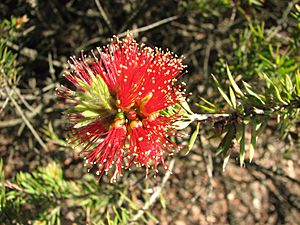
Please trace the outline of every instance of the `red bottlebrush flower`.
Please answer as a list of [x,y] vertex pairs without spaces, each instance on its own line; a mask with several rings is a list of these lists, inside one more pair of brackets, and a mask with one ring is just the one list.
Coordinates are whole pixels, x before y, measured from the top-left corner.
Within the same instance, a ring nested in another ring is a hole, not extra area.
[[174,124],[177,115],[166,113],[166,109],[180,103],[184,97],[180,90],[181,85],[176,84],[177,78],[182,75],[183,66],[182,59],[168,51],[164,52],[157,48],[152,48],[137,44],[132,35],[128,35],[122,42],[116,37],[111,44],[105,48],[98,48],[96,53],[92,52],[92,56],[83,56],[78,60],[71,56],[70,68],[65,73],[65,77],[77,88],[73,90],[63,86],[59,91],[59,95],[66,98],[66,103],[70,106],[69,117],[72,124],[71,130],[72,142],[83,147],[82,151],[85,155],[86,163],[100,165],[97,173],[101,176],[111,168],[115,169],[111,179],[115,181],[117,176],[122,174],[122,167],[128,168],[135,164],[140,167],[145,166],[148,175],[148,168],[154,168],[156,173],[159,163],[165,166],[164,156],[168,155],[176,146],[169,138],[176,132]]

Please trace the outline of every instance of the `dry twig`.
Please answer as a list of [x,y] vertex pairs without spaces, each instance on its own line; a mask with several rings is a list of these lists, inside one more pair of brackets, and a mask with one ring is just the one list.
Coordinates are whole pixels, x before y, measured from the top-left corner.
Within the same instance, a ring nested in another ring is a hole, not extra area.
[[[135,33],[143,32],[153,29],[162,25],[170,22],[175,20],[179,18],[179,16],[172,16],[154,23],[153,23],[149,25],[134,29],[129,31],[130,33],[137,34]],[[120,34],[118,34],[118,37],[122,37],[126,36],[128,32],[124,32]]]
[[111,31],[113,30],[111,24],[110,19],[109,21],[108,17],[105,12],[102,6],[101,5],[99,0],[95,0],[95,2],[100,13],[104,20],[106,24],[110,30]]
[[48,149],[47,147],[38,134],[35,129],[31,124],[24,113],[23,112],[21,108],[12,96],[8,87],[6,86],[4,86],[8,96],[11,102],[12,102],[15,107],[17,111],[20,115],[22,119],[26,125],[30,130],[35,138],[41,146],[45,151],[48,151]]
[[169,178],[172,173],[171,171],[173,170],[175,162],[175,161],[174,157],[170,162],[168,169],[160,185],[152,189],[154,189],[155,190],[151,196],[150,198],[138,212],[131,220],[132,222],[132,224],[144,215],[145,211],[149,209],[156,201],[159,197],[162,190]]

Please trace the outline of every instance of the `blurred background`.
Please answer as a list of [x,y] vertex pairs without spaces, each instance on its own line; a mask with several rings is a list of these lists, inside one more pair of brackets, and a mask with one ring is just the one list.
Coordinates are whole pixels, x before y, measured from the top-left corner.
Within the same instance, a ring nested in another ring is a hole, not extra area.
[[124,172],[124,176],[112,185],[106,177],[99,185],[96,175],[87,172],[81,156],[66,144],[68,124],[63,114],[65,107],[55,95],[55,89],[66,82],[62,75],[70,56],[79,56],[82,49],[86,52],[109,43],[113,35],[124,37],[127,31],[131,31],[139,43],[171,50],[178,55],[184,55],[188,73],[183,79],[186,83],[192,110],[199,113],[203,112],[195,103],[201,104],[200,96],[218,104],[221,100],[210,74],[215,74],[220,83],[226,83],[225,66],[226,62],[237,80],[243,79],[251,83],[257,82],[257,74],[263,72],[275,79],[283,74],[294,74],[300,69],[299,62],[300,6],[297,0],[140,0],[92,0],[88,1],[64,0],[1,0],[0,5],[0,155],[2,159],[0,177],[1,193],[0,224],[173,224],[177,225],[204,224],[299,224],[300,218],[299,121],[294,121],[283,136],[271,120],[264,131],[259,135],[254,160],[250,164],[246,159],[245,166],[241,168],[235,154],[231,158],[224,172],[222,168],[223,158],[215,155],[220,139],[216,134],[217,124],[206,123],[201,124],[198,138],[190,153],[186,155],[189,136],[195,128],[195,123],[183,131],[185,135],[177,141],[184,147],[169,159],[173,174],[166,173],[162,168],[156,178],[152,176],[146,179],[142,168]]

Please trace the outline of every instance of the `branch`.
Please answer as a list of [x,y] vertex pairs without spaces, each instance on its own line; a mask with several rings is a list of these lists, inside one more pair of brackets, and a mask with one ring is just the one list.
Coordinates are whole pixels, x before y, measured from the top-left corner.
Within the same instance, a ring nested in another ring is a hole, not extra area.
[[21,108],[12,96],[10,92],[8,87],[6,85],[4,86],[7,93],[8,97],[15,107],[17,111],[20,115],[22,119],[33,135],[38,142],[45,151],[48,151],[48,149],[46,145],[42,140],[34,128],[29,121],[26,116],[23,112]]
[[[130,29],[130,33],[134,33],[133,34],[137,33],[142,32],[153,29],[154,28],[170,22],[175,20],[179,18],[179,16],[172,16],[154,23],[146,26],[131,30]],[[122,37],[126,36],[128,32],[124,32],[122,33],[116,36],[121,37]]]
[[168,169],[164,177],[163,178],[162,182],[160,185],[153,188],[155,190],[153,194],[152,194],[150,198],[145,204],[131,220],[133,222],[131,223],[132,225],[134,221],[135,222],[140,218],[142,217],[146,210],[148,210],[156,201],[160,195],[160,194],[162,190],[169,178],[172,173],[171,171],[173,170],[175,162],[175,161],[174,157],[170,162]]
[[110,29],[111,32],[112,30],[112,28],[111,23],[106,14],[102,6],[101,5],[99,0],[95,0],[95,2],[100,13],[109,29]]
[[233,114],[192,114],[194,115],[190,115],[189,118],[191,118],[192,121],[205,122],[210,120],[215,121],[217,121],[226,119],[230,118],[229,119],[235,115]]
[[204,114],[193,114],[188,116],[188,119],[192,121],[201,122],[206,122],[210,121],[215,122],[222,122],[220,121],[228,122],[237,119],[238,117],[242,118],[248,116],[272,116],[272,113],[276,112],[280,112],[280,110],[289,108],[290,107],[297,109],[299,109],[300,107],[300,98],[292,101],[288,104],[282,104],[274,107],[270,107],[270,108],[266,110],[260,109],[251,110],[247,111],[245,115],[238,114],[238,112],[226,113],[216,114],[212,113]]

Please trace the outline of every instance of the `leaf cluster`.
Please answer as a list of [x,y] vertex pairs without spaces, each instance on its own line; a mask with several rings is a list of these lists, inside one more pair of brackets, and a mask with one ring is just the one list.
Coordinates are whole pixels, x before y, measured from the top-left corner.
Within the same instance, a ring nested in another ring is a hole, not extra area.
[[[220,84],[217,78],[213,75],[213,79],[219,92],[223,99],[225,107],[223,109],[212,103],[206,100],[204,105],[196,104],[201,108],[211,113],[216,113],[225,112],[232,115],[223,125],[222,132],[223,138],[219,146],[217,154],[224,154],[224,169],[230,157],[235,142],[239,144],[239,149],[240,166],[244,164],[247,151],[250,163],[253,158],[257,138],[260,133],[268,124],[270,120],[275,121],[282,136],[290,135],[290,129],[295,125],[295,121],[299,121],[300,101],[300,75],[299,71],[293,76],[286,75],[279,78],[270,77],[263,73],[259,74],[259,88],[242,80],[240,85],[238,85],[231,73],[228,66],[226,66],[227,75],[229,82],[229,86],[227,90]],[[246,132],[250,131],[251,135],[248,145],[246,138]]]
[[[57,163],[53,162],[49,163],[47,167],[40,167],[31,173],[25,172],[18,173],[17,176],[9,180],[5,178],[3,164],[1,159],[0,164],[0,220],[9,224],[25,224],[30,222],[34,224],[65,224],[67,216],[80,223],[84,223],[83,219],[92,224],[128,224],[133,216],[139,208],[123,191],[122,187],[115,185],[109,187],[102,188],[94,177],[87,174],[82,180],[68,180],[64,179],[62,169]],[[68,214],[63,221],[61,214]],[[145,216],[140,219],[146,220]],[[148,217],[152,215],[148,213]]]
[[17,23],[17,19],[13,17],[12,16],[11,20],[4,19],[4,20],[0,22],[0,87],[3,87],[6,83],[11,86],[17,84],[19,78],[17,76],[20,69],[20,68],[17,63],[16,57],[18,56],[14,53],[8,48],[7,43],[12,41],[15,37],[14,33],[16,29]]
[[[230,65],[230,69],[236,73],[242,75],[244,80],[255,80],[258,74],[263,72],[267,74],[271,77],[276,77],[280,78],[286,74],[297,73],[300,67],[299,60],[299,6],[292,1],[291,1],[282,13],[282,17],[274,21],[278,25],[270,28],[267,25],[268,21],[264,19],[259,20],[253,16],[256,14],[254,12],[250,14],[241,7],[237,7],[238,12],[245,18],[246,23],[245,28],[241,31],[230,33],[230,43],[232,47],[230,54],[220,55],[219,59],[215,67],[216,73],[225,73],[223,65],[226,63]],[[279,32],[282,28],[284,32]]]

